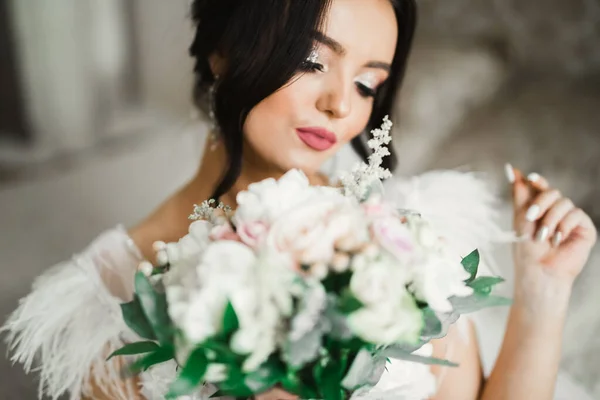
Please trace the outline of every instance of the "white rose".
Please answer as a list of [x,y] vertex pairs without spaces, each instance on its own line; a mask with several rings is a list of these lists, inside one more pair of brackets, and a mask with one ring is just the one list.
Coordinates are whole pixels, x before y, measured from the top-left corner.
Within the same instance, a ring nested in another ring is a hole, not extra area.
[[398,288],[396,295],[382,303],[362,308],[348,316],[348,324],[353,333],[365,341],[379,345],[386,345],[401,342],[415,343],[419,337],[422,328],[423,320],[422,313],[418,308],[410,294],[403,288]]
[[397,296],[405,291],[405,286],[410,276],[410,271],[399,267],[394,264],[398,262],[391,257],[382,255],[379,259],[366,264],[362,268],[356,269],[352,276],[350,283],[350,288],[353,294],[365,305],[375,305],[393,302]]
[[424,258],[422,263],[414,270],[414,281],[411,287],[415,292],[416,297],[428,303],[431,308],[436,311],[445,313],[453,310],[451,303],[448,299],[453,296],[470,296],[473,292],[472,288],[468,287],[464,282],[470,275],[467,273],[459,262],[455,262],[446,257],[434,255]]
[[338,192],[327,192],[328,195],[310,199],[281,216],[272,225],[267,238],[267,244],[279,251],[291,253],[301,264],[331,264],[337,245],[345,245],[349,247],[354,247],[365,242],[368,238],[368,232],[366,224],[361,218],[357,208],[353,207],[353,203]]

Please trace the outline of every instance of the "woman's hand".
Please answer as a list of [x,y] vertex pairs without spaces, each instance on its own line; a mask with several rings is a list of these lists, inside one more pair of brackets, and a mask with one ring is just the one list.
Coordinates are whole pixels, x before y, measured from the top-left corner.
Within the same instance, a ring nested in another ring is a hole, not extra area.
[[514,215],[514,226],[517,233],[523,240],[519,241],[515,248],[515,260],[517,277],[532,276],[527,272],[541,272],[543,276],[570,285],[582,270],[597,239],[597,231],[590,217],[582,210],[576,207],[571,200],[562,196],[560,192],[552,188],[544,178],[537,174],[530,174],[527,178],[518,170],[507,164],[507,176],[513,185]]

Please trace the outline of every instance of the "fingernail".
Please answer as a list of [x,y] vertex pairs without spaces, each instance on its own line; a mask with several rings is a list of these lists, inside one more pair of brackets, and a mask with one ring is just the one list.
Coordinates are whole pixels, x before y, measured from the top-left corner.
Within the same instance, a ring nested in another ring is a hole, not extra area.
[[541,176],[537,173],[533,172],[535,173],[530,173],[527,177],[528,180],[533,183],[537,182],[540,178]]
[[536,238],[537,241],[541,242],[547,239],[549,232],[549,228],[545,226],[544,226],[540,228],[537,233]]
[[510,184],[514,183],[516,179],[513,166],[511,164],[507,163],[505,165],[505,171],[506,177]]
[[562,242],[562,236],[563,236],[562,232],[559,231],[558,233],[557,231],[553,238],[552,243],[553,246],[556,247]]
[[535,204],[534,203],[527,211],[525,217],[527,221],[532,222],[536,220],[539,215],[541,210],[539,205]]

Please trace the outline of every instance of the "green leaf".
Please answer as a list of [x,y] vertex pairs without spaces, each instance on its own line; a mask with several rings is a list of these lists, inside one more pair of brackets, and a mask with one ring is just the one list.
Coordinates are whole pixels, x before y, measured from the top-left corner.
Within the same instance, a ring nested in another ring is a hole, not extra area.
[[324,367],[321,374],[320,379],[320,386],[324,399],[331,400],[343,400],[343,395],[341,383],[341,375],[340,366],[337,362],[330,360]]
[[144,356],[140,359],[135,362],[129,367],[129,371],[133,374],[137,374],[142,371],[144,371],[153,366],[174,359],[174,351],[172,347],[169,346],[165,347],[160,347],[151,353]]
[[494,286],[500,283],[504,282],[504,279],[500,277],[491,277],[485,276],[483,277],[479,277],[468,283],[467,287],[468,286],[474,289],[474,291],[484,294],[489,294]]
[[213,351],[216,355],[214,359],[211,358],[211,362],[227,364],[240,365],[245,356],[239,355],[232,351],[230,347],[216,340],[207,339],[202,345],[203,348]]
[[468,283],[475,279],[477,273],[480,260],[480,255],[478,250],[474,250],[474,251],[462,259],[461,263],[466,271],[471,275],[466,281]]
[[139,271],[135,276],[135,290],[140,300],[143,311],[154,331],[157,338],[161,344],[171,344],[173,336],[171,326],[172,324],[167,311],[167,302],[165,293],[159,293],[154,289],[146,276]]
[[352,313],[364,307],[363,303],[355,297],[349,289],[345,289],[342,293],[338,301],[338,308],[340,312],[347,315]]
[[272,360],[264,364],[257,370],[247,375],[243,383],[254,393],[262,393],[273,387],[283,379],[286,375],[283,366],[274,360]]
[[427,307],[422,310],[423,314],[423,327],[421,332],[421,336],[431,337],[435,337],[441,334],[443,328],[441,322],[435,313],[430,307]]
[[208,361],[206,357],[204,348],[198,348],[192,352],[177,379],[170,387],[169,391],[166,397],[172,399],[189,394],[195,391],[201,383],[208,367]]
[[458,364],[446,360],[430,357],[426,357],[413,354],[406,351],[398,347],[394,346],[390,346],[382,351],[381,354],[382,357],[387,357],[395,359],[429,365],[440,365],[444,366],[457,367]]
[[218,384],[219,392],[225,397],[246,398],[250,397],[254,394],[245,384],[243,379],[231,379]]
[[137,342],[129,344],[117,350],[110,355],[107,359],[107,361],[116,356],[129,355],[134,355],[152,352],[159,348],[158,344],[154,342],[150,341],[144,341],[142,342]]
[[228,302],[224,313],[223,322],[223,328],[222,333],[227,336],[231,334],[239,329],[239,321],[236,313],[231,302]]
[[139,299],[136,294],[133,301],[126,303],[120,305],[124,321],[125,321],[126,325],[141,337],[145,339],[156,340],[156,337],[152,328],[141,306]]
[[487,295],[476,292],[472,295],[467,297],[451,297],[449,300],[453,306],[455,312],[459,314],[465,314],[474,312],[485,308],[501,306],[509,306],[512,304],[512,300],[504,297],[491,295]]

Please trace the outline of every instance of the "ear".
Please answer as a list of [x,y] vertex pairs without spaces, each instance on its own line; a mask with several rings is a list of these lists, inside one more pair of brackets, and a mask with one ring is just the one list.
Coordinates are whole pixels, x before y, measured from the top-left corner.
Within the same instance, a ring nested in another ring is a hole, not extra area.
[[208,59],[209,63],[212,73],[215,78],[224,74],[225,70],[225,63],[226,65],[225,58],[218,52],[214,52],[216,53],[211,54]]

